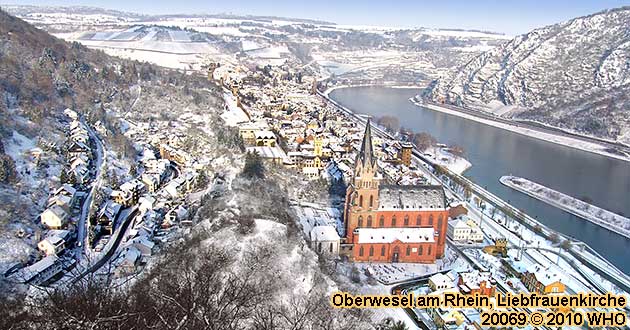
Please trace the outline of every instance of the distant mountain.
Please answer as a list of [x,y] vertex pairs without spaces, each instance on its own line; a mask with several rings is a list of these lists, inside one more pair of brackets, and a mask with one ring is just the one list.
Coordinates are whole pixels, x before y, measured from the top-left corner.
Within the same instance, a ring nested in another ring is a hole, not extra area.
[[426,95],[436,101],[484,109],[508,117],[534,120],[555,126],[584,133],[630,143],[630,6],[605,11],[538,29],[517,37],[502,45],[479,55],[458,69],[451,76],[438,79]]
[[[329,25],[334,25],[336,23],[320,20],[297,18],[291,18],[275,16],[238,15],[221,13],[215,14],[188,14],[184,13],[174,14],[148,15],[116,10],[87,6],[45,6],[23,5],[3,5],[2,9],[13,15],[23,18],[39,15],[61,14],[68,15],[95,15],[112,16],[129,20],[158,20],[176,18],[207,18],[226,19],[256,21],[283,21],[308,24]],[[204,12],[204,7],[199,10]],[[209,11],[213,8],[208,7]]]
[[135,13],[89,6],[46,6],[24,5],[3,5],[2,9],[11,14],[20,17],[25,17],[34,14],[56,14],[79,15],[98,15],[122,17],[139,19],[147,16]]

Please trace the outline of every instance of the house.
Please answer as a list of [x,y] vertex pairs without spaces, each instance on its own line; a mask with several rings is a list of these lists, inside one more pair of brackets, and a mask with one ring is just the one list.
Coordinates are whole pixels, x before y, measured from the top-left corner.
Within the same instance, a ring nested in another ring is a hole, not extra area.
[[50,229],[60,229],[68,223],[69,217],[68,213],[61,207],[57,205],[53,205],[45,210],[40,216],[42,224],[47,226]]
[[65,240],[59,236],[52,236],[46,238],[38,243],[38,249],[43,252],[48,256],[53,255],[57,255],[65,250]]
[[440,308],[435,309],[428,309],[429,314],[433,320],[435,325],[437,329],[452,330],[456,329],[460,326],[466,322],[466,317],[461,311],[454,309]]
[[475,222],[471,220],[464,216],[460,216],[459,218],[452,220],[448,222],[447,233],[448,237],[454,241],[463,242],[469,241],[476,242],[483,242],[483,233],[481,229]]
[[141,255],[141,256],[146,257],[151,255],[153,247],[155,246],[155,243],[147,238],[148,237],[140,235],[134,238],[125,243],[123,246],[128,247],[133,247],[140,251]]
[[140,193],[144,190],[145,186],[143,183],[138,180],[134,180],[123,183],[120,187],[120,190],[114,190],[109,196],[117,203],[127,207],[137,204],[139,199]]
[[80,164],[75,167],[71,169],[71,175],[73,175],[75,179],[77,184],[84,184],[88,182],[89,178],[89,171],[88,167],[82,164]]
[[558,293],[563,293],[565,290],[565,285],[561,281],[561,277],[559,274],[551,272],[549,269],[545,269],[541,266],[536,264],[531,266],[522,276],[522,282],[530,292],[536,292],[541,294]]
[[121,205],[117,203],[112,200],[108,200],[105,205],[101,210],[98,215],[97,220],[100,225],[104,227],[106,231],[110,234],[113,232],[113,227],[122,207]]
[[157,159],[152,159],[144,162],[145,174],[153,174],[157,175],[159,179],[159,184],[167,177],[170,166],[170,161],[166,159],[162,159],[156,160]]
[[494,296],[496,289],[496,280],[492,276],[490,272],[484,272],[476,270],[468,272],[463,272],[459,273],[458,287],[460,292],[464,294],[469,294],[473,295],[476,294],[488,296]]
[[430,288],[434,291],[449,289],[453,288],[454,280],[450,277],[449,276],[442,273],[439,273],[432,275],[429,279],[428,283]]
[[151,192],[156,192],[159,188],[160,180],[160,176],[157,174],[147,173],[143,173],[141,177],[142,182],[146,185],[148,191]]
[[312,249],[319,253],[327,253],[332,255],[336,255],[339,253],[340,237],[337,232],[336,227],[330,225],[314,226],[310,233],[309,237]]
[[455,241],[467,241],[470,235],[471,228],[461,219],[457,219],[448,222],[447,233],[448,237]]
[[70,198],[70,205],[73,205],[76,201],[77,191],[74,187],[69,184],[63,184],[61,187],[56,190],[55,189],[54,195],[57,196],[66,196]]
[[119,276],[122,276],[135,273],[140,262],[141,256],[141,252],[135,246],[130,246],[123,251],[122,258],[118,262],[116,270],[116,274]]
[[61,272],[63,267],[61,263],[56,255],[50,255],[45,257],[39,261],[29,266],[22,269],[16,274],[16,278],[23,283],[30,283],[36,285],[42,284],[49,280],[53,277]]
[[141,197],[140,197],[138,202],[139,204],[139,211],[144,213],[149,211],[152,210],[155,204],[156,200],[153,196],[149,195],[145,195]]
[[257,131],[254,133],[255,137],[255,145],[260,147],[264,146],[269,147],[275,147],[277,142],[275,134],[271,131],[267,130],[260,130],[262,131]]
[[67,151],[69,158],[76,157],[82,154],[88,156],[91,154],[90,149],[85,143],[78,141],[72,141],[72,143],[68,146]]
[[69,214],[71,212],[72,204],[72,198],[68,196],[64,195],[53,195],[48,201],[48,207],[50,207],[54,205],[56,205],[62,208],[65,212]]

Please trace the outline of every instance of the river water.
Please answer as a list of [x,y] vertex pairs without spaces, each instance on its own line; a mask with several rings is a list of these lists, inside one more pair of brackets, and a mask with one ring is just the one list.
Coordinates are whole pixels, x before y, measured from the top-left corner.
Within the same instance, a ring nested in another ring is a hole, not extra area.
[[329,96],[353,111],[374,116],[392,115],[398,118],[402,126],[417,132],[426,132],[434,136],[440,143],[461,145],[464,149],[466,158],[474,165],[464,174],[476,183],[534,217],[549,227],[587,243],[626,274],[630,274],[630,240],[502,185],[498,180],[501,176],[509,174],[526,178],[577,198],[588,197],[595,205],[630,217],[630,163],[536,139],[459,117],[416,106],[407,100],[418,93],[417,89],[405,88],[365,87],[335,89]]

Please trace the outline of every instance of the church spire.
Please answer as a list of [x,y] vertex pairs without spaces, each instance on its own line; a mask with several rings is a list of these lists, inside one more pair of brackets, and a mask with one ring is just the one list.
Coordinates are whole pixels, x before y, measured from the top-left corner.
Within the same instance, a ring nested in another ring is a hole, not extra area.
[[363,167],[372,167],[376,162],[373,150],[372,138],[371,133],[371,122],[370,118],[368,118],[363,139],[362,143],[361,148],[357,157],[357,166],[360,162]]

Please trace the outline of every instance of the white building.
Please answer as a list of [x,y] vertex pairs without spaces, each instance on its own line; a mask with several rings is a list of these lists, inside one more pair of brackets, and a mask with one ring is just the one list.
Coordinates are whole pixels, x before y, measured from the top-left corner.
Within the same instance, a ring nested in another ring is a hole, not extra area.
[[465,242],[465,241],[482,242],[483,240],[483,233],[481,229],[474,221],[470,220],[464,221],[462,217],[448,222],[447,233],[448,237],[454,241]]
[[327,253],[333,255],[337,255],[339,251],[340,237],[337,232],[335,226],[326,225],[324,226],[315,226],[311,231],[309,236],[311,244],[312,249],[319,253]]
[[450,277],[447,275],[441,273],[437,273],[429,278],[429,287],[434,291],[449,289],[453,288],[454,286],[454,280]]
[[65,241],[62,237],[58,236],[51,236],[46,238],[38,243],[38,249],[43,252],[48,256],[52,255],[56,255],[62,252],[65,248]]
[[60,229],[67,224],[69,216],[61,207],[57,205],[53,205],[44,211],[41,215],[41,223],[46,226],[50,229]]

